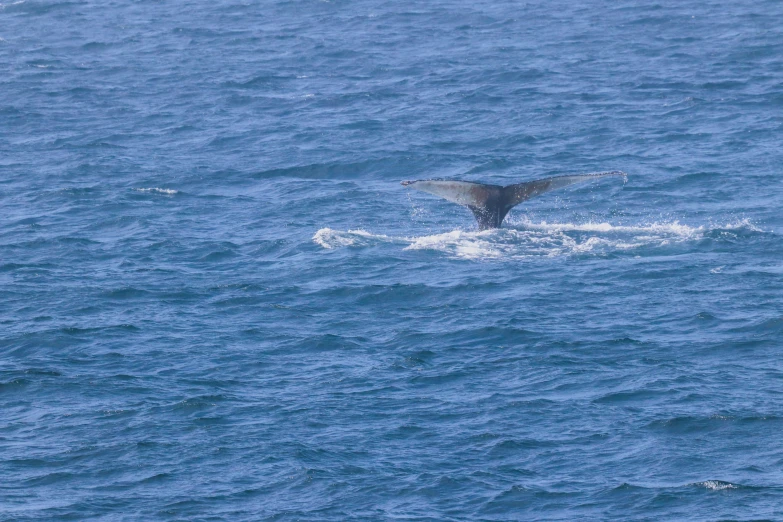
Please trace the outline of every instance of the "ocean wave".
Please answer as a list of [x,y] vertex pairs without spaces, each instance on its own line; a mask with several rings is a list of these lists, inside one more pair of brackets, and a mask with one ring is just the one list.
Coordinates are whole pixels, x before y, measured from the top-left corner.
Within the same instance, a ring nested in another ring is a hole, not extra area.
[[471,259],[507,259],[537,257],[553,257],[583,254],[604,255],[648,247],[659,247],[707,238],[716,231],[734,231],[763,232],[746,219],[726,224],[690,227],[677,221],[639,225],[615,225],[607,222],[569,223],[557,223],[521,221],[515,223],[509,228],[480,231],[455,230],[444,233],[420,236],[392,236],[372,233],[361,229],[343,231],[326,228],[319,229],[311,239],[325,249],[335,249],[345,247],[364,247],[387,243],[403,245],[403,250],[430,250],[439,251],[456,258]]

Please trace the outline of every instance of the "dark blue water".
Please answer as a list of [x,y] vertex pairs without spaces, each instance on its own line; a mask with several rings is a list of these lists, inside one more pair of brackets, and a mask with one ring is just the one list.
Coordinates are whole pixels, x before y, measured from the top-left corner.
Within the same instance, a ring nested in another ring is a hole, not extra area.
[[[783,519],[783,150],[783,4],[777,1],[577,2],[314,0],[242,2],[1,0],[0,26],[0,520],[707,520]],[[506,184],[551,176],[613,169],[629,172],[628,183],[612,177],[547,194],[513,209],[503,230],[479,232],[467,209],[400,186],[400,180],[440,177]]]

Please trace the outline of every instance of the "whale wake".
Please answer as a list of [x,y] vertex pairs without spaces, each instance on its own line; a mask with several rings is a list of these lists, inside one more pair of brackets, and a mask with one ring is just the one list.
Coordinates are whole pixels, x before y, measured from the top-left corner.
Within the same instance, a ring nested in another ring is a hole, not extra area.
[[636,251],[696,241],[731,239],[745,234],[763,232],[746,219],[722,225],[688,226],[675,221],[666,223],[653,223],[642,225],[614,225],[606,222],[577,224],[520,221],[512,228],[472,231],[456,230],[437,234],[417,236],[395,236],[372,233],[361,229],[343,231],[326,228],[319,229],[312,238],[315,243],[326,249],[367,247],[385,244],[398,245],[405,250],[431,250],[441,252],[450,257],[468,259],[508,259],[538,257],[553,257],[575,255],[591,255],[602,256],[625,252],[632,254]]

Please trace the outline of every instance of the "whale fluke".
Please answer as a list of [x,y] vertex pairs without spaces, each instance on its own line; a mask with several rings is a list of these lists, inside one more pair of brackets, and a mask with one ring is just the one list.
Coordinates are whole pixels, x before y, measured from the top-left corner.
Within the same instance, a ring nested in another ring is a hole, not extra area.
[[439,196],[449,201],[468,207],[473,213],[478,223],[480,230],[499,228],[508,212],[516,205],[531,198],[572,184],[607,176],[620,176],[627,178],[626,173],[619,171],[604,172],[576,175],[557,176],[528,182],[503,186],[461,181],[445,180],[402,181],[402,185]]

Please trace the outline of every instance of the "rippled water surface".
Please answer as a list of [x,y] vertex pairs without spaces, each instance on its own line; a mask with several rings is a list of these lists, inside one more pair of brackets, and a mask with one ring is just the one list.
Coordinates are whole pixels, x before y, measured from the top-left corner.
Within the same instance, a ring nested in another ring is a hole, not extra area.
[[[576,2],[316,0],[242,2],[4,0],[0,5],[0,473],[0,520],[778,520],[783,518],[783,186],[781,182],[783,119],[783,5],[779,2]],[[454,178],[503,185],[542,177],[613,169],[629,172],[628,181],[606,178],[543,195],[513,209],[503,229],[479,232],[468,210],[399,185],[403,179]]]

